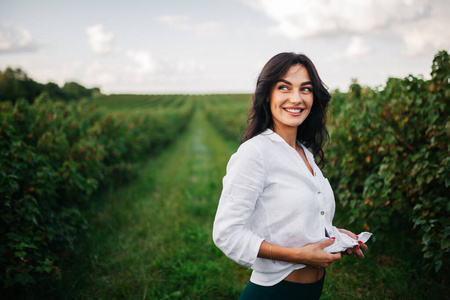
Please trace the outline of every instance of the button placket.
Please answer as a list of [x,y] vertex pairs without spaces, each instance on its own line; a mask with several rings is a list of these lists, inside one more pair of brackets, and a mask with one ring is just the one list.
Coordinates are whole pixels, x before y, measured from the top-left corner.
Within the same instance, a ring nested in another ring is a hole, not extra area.
[[[319,187],[316,191],[317,199],[318,199],[319,211],[319,217],[321,225],[322,228],[326,228],[326,227],[325,208],[323,196],[321,191]],[[317,183],[317,179],[316,177],[316,181]],[[318,183],[317,185],[319,185]]]

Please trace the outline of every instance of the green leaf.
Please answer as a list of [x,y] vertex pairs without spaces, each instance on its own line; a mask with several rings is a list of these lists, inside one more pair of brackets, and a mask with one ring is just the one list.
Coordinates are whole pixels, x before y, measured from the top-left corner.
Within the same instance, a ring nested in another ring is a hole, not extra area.
[[15,256],[21,258],[25,257],[26,253],[25,251],[16,251],[15,254]]
[[427,233],[428,234],[425,234],[422,238],[422,240],[424,244],[428,244],[431,238],[431,235]]
[[443,238],[441,241],[441,248],[442,250],[446,249],[450,247],[450,239],[446,238]]

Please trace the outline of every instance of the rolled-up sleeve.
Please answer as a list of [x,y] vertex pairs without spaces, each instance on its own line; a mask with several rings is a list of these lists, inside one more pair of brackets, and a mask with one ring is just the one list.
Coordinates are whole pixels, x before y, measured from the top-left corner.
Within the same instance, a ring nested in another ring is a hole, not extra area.
[[244,143],[231,158],[227,166],[227,173],[223,180],[223,188],[214,222],[213,231],[213,239],[216,246],[224,252],[229,258],[242,265],[251,268],[255,261],[261,244],[264,239],[256,234],[246,227],[246,223],[254,210],[257,201],[264,189],[265,179],[263,159],[261,152],[256,145]]

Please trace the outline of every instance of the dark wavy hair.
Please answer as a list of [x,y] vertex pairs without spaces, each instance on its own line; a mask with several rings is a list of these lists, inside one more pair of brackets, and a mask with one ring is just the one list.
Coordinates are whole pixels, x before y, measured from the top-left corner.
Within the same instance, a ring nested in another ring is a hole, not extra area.
[[307,147],[311,149],[315,158],[318,158],[318,166],[323,167],[325,163],[323,145],[328,141],[329,137],[326,127],[327,111],[331,96],[326,87],[320,78],[314,65],[310,59],[303,54],[285,52],[276,55],[269,60],[263,68],[257,80],[256,88],[252,98],[252,104],[249,110],[249,115],[246,128],[243,133],[241,143],[261,133],[268,128],[273,128],[273,120],[270,107],[270,98],[271,92],[274,86],[287,72],[291,66],[300,64],[306,68],[312,83],[313,89],[313,104],[310,113],[305,121],[298,127],[297,134],[297,139]]

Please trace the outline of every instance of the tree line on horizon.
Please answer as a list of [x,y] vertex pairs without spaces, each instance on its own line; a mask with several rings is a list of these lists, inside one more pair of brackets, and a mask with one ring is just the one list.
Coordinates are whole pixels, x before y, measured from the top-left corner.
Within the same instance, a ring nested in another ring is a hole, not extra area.
[[32,79],[20,68],[13,69],[8,66],[4,71],[0,70],[0,101],[10,101],[14,103],[20,99],[24,99],[31,104],[33,103],[35,99],[43,93],[47,93],[50,98],[64,101],[77,100],[83,98],[88,98],[101,93],[99,87],[87,88],[76,82],[66,82],[61,88],[58,84],[51,82],[44,84],[37,82]]

